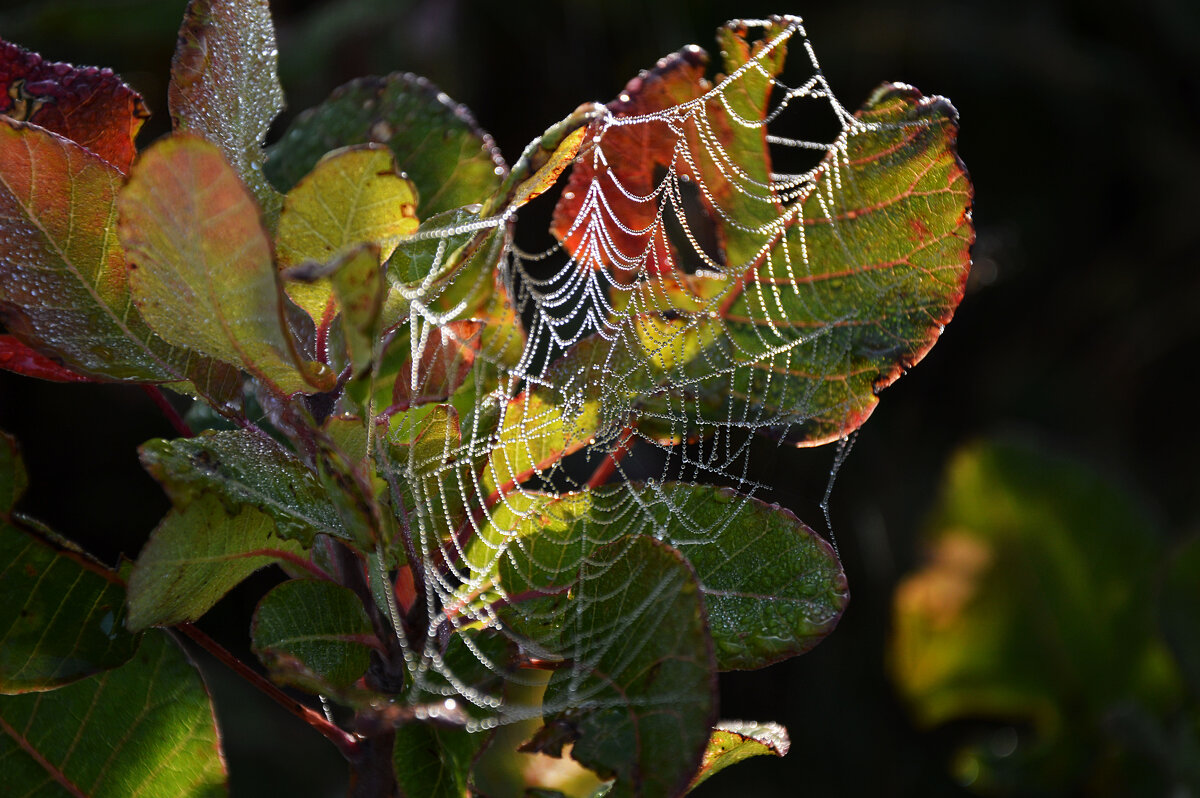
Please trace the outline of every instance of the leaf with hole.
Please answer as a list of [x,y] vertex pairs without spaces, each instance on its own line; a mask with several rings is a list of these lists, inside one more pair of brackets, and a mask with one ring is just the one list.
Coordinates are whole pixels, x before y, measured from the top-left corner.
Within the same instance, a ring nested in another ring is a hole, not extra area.
[[0,39],[0,113],[18,122],[29,122],[73,141],[113,166],[122,173],[127,172],[136,154],[134,139],[149,113],[141,96],[110,70],[47,61],[37,54]]

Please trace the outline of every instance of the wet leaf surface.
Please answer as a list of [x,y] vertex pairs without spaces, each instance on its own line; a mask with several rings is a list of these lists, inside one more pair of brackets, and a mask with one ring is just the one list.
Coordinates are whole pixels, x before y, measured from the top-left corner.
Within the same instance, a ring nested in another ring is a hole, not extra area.
[[168,89],[168,103],[175,130],[197,134],[216,145],[242,181],[250,189],[267,219],[274,220],[282,199],[263,174],[264,155],[262,146],[271,123],[285,105],[276,70],[277,54],[274,31],[267,0],[190,0],[181,26]]

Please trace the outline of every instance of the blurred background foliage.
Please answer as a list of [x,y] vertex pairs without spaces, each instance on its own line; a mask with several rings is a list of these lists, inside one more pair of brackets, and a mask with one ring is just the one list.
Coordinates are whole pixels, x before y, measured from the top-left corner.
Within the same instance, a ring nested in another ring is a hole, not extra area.
[[[1028,0],[863,0],[782,7],[757,0],[571,0],[554,4],[471,0],[275,0],[282,76],[290,107],[274,129],[351,77],[401,70],[423,74],[471,110],[511,162],[529,140],[586,100],[610,100],[636,72],[689,42],[712,48],[712,30],[726,18],[802,14],[835,93],[853,108],[882,80],[900,80],[951,98],[963,116],[960,149],[976,186],[978,240],[969,292],[947,334],[917,371],[889,390],[840,470],[830,501],[833,526],[854,597],[839,629],[812,653],[762,672],[722,675],[722,715],[785,722],[794,742],[785,760],[754,759],[707,781],[699,795],[1200,795],[1200,588],[1199,425],[1189,419],[1189,363],[1200,346],[1200,224],[1200,5],[1188,0],[1146,0],[1137,4]],[[35,383],[0,373],[0,426],[18,435],[29,463],[32,487],[23,508],[111,560],[136,553],[167,503],[136,462],[135,445],[171,431],[137,389]],[[144,93],[155,114],[143,144],[167,130],[165,83],[184,0],[8,0],[0,12],[0,35],[54,59],[111,66]],[[219,669],[209,666],[236,796],[339,794],[345,770],[334,751]],[[786,450],[762,444],[752,475],[776,487],[770,496],[824,531],[820,504],[835,456],[833,449]],[[203,624],[244,653],[247,616],[270,573],[232,593]]]

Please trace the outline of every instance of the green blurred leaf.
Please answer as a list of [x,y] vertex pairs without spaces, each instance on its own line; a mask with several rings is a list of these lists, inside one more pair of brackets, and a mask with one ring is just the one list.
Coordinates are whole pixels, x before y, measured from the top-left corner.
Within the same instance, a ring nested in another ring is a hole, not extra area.
[[116,575],[79,553],[53,544],[34,534],[0,521],[0,693],[8,694],[50,690],[126,662],[137,647],[137,639],[125,629],[125,589]]
[[74,143],[39,128],[0,118],[0,316],[11,333],[75,371],[106,379],[150,381],[193,381],[199,391],[218,400],[233,393],[240,383],[237,371],[183,348],[174,348],[154,334],[133,307],[124,258],[115,232],[116,198],[123,176],[112,166]]
[[150,325],[168,341],[192,348],[243,368],[280,394],[331,389],[336,377],[320,363],[300,364],[283,316],[282,299],[270,247],[255,204],[216,146],[191,135],[176,135],[159,141],[141,155],[119,197],[120,235],[131,263],[130,285],[140,311]]
[[[1167,707],[1178,692],[1177,678],[1153,625],[1156,568],[1163,541],[1147,510],[1120,485],[1076,461],[1021,444],[985,441],[959,451],[948,466],[937,508],[925,533],[927,564],[896,586],[890,660],[895,681],[921,726],[979,717],[1032,724],[1033,737],[1019,744],[1018,756],[995,757],[983,746],[967,755],[983,789],[1001,770],[1022,784],[1061,794],[1080,782],[1096,758],[1115,759],[1106,721],[1117,707],[1133,700],[1147,707]],[[1117,761],[1107,776],[1114,786],[1131,773]]]
[[128,585],[128,627],[134,631],[157,625],[163,626],[196,620],[231,589],[255,571],[281,559],[304,558],[304,550],[300,544],[277,536],[272,518],[247,504],[230,514],[217,495],[203,494],[185,507],[171,510],[152,534],[133,568]]
[[353,591],[332,582],[296,579],[285,582],[272,589],[258,604],[251,627],[252,648],[276,681],[316,693],[335,692],[349,687],[368,670],[372,645],[379,645],[361,602]]
[[0,515],[7,517],[28,486],[28,475],[15,438],[0,430]]
[[388,145],[396,157],[399,169],[415,184],[420,199],[419,212],[423,220],[440,212],[483,201],[493,193],[507,169],[491,137],[481,130],[464,106],[455,104],[424,78],[396,73],[385,77],[362,77],[339,88],[322,104],[299,115],[276,145],[270,148],[265,172],[281,190],[287,191],[297,184],[327,152],[349,145],[374,142]]
[[283,92],[276,73],[277,57],[274,28],[266,0],[189,0],[180,30],[168,88],[168,105],[176,131],[195,133],[216,145],[243,183],[250,189],[268,219],[276,218],[282,199],[263,175],[264,152],[261,148],[272,121],[284,107]]
[[218,495],[230,513],[243,505],[249,505],[267,514],[274,520],[280,537],[295,540],[305,546],[311,545],[314,535],[322,533],[345,538],[346,533],[334,508],[314,472],[274,440],[246,429],[202,434],[191,439],[151,440],[139,449],[143,465],[166,490],[176,508],[181,508],[208,494]]
[[1200,537],[1193,537],[1173,552],[1170,558],[1160,597],[1160,618],[1166,640],[1170,645],[1184,675],[1188,680],[1193,696],[1200,700]]
[[43,797],[84,796],[91,798],[216,798],[227,794],[225,769],[209,696],[197,670],[163,632],[149,632],[135,655],[123,666],[45,694],[0,697],[0,760],[5,764],[0,780],[6,794]]
[[[280,269],[297,266],[307,261],[327,263],[350,248],[367,243],[378,244],[376,269],[379,255],[386,260],[399,241],[417,231],[416,207],[417,197],[412,183],[398,173],[393,153],[382,145],[361,145],[330,152],[286,196],[276,235],[276,252]],[[286,286],[289,296],[310,315],[318,326],[327,326],[335,311],[332,286],[326,282],[291,283]]]
[[689,791],[720,771],[751,757],[763,755],[785,756],[790,748],[790,740],[786,729],[779,724],[738,721],[721,721],[713,731],[705,751],[701,767],[692,780]]
[[[696,577],[678,552],[648,537],[627,537],[595,549],[584,559],[562,570],[557,584],[529,578],[543,566],[533,565],[544,555],[536,536],[511,552],[501,569],[503,583],[515,591],[544,595],[505,606],[500,616],[528,629],[528,622],[559,625],[557,654],[570,663],[553,673],[544,696],[544,727],[525,748],[557,756],[568,742],[572,757],[604,778],[616,778],[611,796],[675,796],[682,792],[701,761],[715,710],[715,664],[706,631],[700,589]],[[562,587],[548,592],[549,584]]]
[[375,244],[369,244],[355,250],[332,274],[330,279],[337,305],[341,308],[342,329],[353,374],[362,374],[370,367],[376,355],[376,349],[382,334],[382,312],[385,298],[386,280],[380,261],[380,254]]

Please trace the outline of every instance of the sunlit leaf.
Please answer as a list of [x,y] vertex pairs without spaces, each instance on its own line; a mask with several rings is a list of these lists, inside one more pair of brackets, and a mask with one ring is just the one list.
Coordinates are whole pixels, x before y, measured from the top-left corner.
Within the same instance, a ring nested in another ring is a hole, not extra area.
[[694,777],[689,789],[693,789],[716,773],[751,757],[765,755],[781,757],[786,755],[790,747],[790,740],[786,729],[778,724],[740,721],[721,721],[713,731],[706,749],[700,769]]
[[551,229],[580,267],[606,271],[617,285],[612,302],[617,312],[632,315],[648,357],[674,373],[672,408],[695,407],[686,437],[733,420],[796,444],[815,445],[837,439],[860,425],[875,407],[879,393],[928,352],[961,299],[974,235],[970,216],[971,186],[954,150],[958,114],[943,97],[924,98],[912,87],[886,84],[874,93],[811,173],[778,175],[773,167],[768,122],[777,111],[773,78],[782,68],[793,18],[774,18],[763,25],[761,40],[748,41],[749,25],[732,23],[718,33],[729,82],[715,92],[704,77],[707,55],[691,46],[634,79],[592,126],[593,144],[583,148],[556,208]]
[[420,199],[419,212],[422,218],[487,199],[499,184],[507,169],[494,142],[475,122],[465,107],[454,103],[424,78],[398,73],[383,77],[363,77],[338,88],[323,104],[300,114],[270,152],[265,171],[281,190],[287,191],[297,184],[327,152],[349,145],[369,143],[386,144],[396,156],[399,168],[415,185]]
[[267,0],[190,0],[180,29],[168,89],[168,103],[175,129],[200,136],[217,145],[244,184],[248,186],[269,220],[275,218],[282,199],[264,177],[262,145],[272,121],[284,107],[283,93],[276,73],[277,53],[274,31]]
[[573,744],[570,756],[605,778],[615,778],[611,796],[678,796],[700,763],[715,710],[714,663],[706,632],[699,583],[678,552],[648,537],[621,538],[596,550],[561,575],[568,580],[552,592],[544,581],[524,582],[529,564],[543,555],[535,538],[502,569],[504,583],[546,596],[507,606],[501,616],[534,615],[543,623],[560,623],[559,649],[553,652],[574,663],[589,663],[581,668],[563,667],[553,673],[545,694],[545,726],[525,749],[557,755],[567,743]]
[[130,285],[141,314],[164,340],[187,346],[244,369],[281,394],[331,389],[335,376],[320,363],[299,364],[294,344],[283,320],[281,291],[271,257],[271,249],[254,202],[215,145],[191,135],[176,135],[156,143],[140,157],[119,197],[121,238],[131,264]]
[[114,167],[68,140],[32,126],[0,119],[0,316],[11,334],[73,371],[107,379],[153,381],[192,381],[198,390],[219,402],[238,388],[237,371],[190,351],[190,341],[176,349],[153,333],[133,307],[124,258],[115,232],[116,196],[123,177]]
[[44,694],[0,697],[0,760],[5,764],[0,780],[6,795],[51,797],[124,798],[135,795],[147,798],[218,798],[227,794],[225,768],[209,696],[197,670],[164,632],[150,632],[144,638],[136,654],[126,665]]
[[11,694],[53,689],[127,661],[136,647],[137,639],[125,629],[125,589],[115,575],[78,552],[54,544],[37,535],[0,521],[0,654],[0,693]]
[[256,655],[267,667],[276,681],[315,692],[330,692],[350,687],[367,670],[372,645],[378,646],[372,627],[361,602],[354,592],[335,583],[308,579],[294,579],[280,584],[268,593],[258,605],[251,628],[252,646]]
[[128,582],[129,629],[138,630],[157,625],[164,626],[195,620],[205,613],[227,592],[255,571],[279,560],[303,560],[305,550],[294,541],[284,539],[277,534],[271,517],[250,506],[243,506],[230,513],[216,495],[205,494],[183,508],[170,511],[154,531],[139,556]]
[[123,172],[127,172],[136,153],[133,139],[149,114],[141,96],[109,70],[46,61],[38,54],[0,40],[0,113],[18,121],[27,121],[74,141]]
[[328,534],[340,538],[346,535],[337,514],[314,472],[278,443],[264,435],[241,430],[204,434],[190,439],[152,440],[142,445],[140,451],[142,464],[166,490],[177,508],[181,508],[206,495],[216,495],[231,513],[244,504],[264,512],[274,521],[280,537],[296,540],[310,546],[315,534]]
[[[362,145],[336,151],[326,156],[286,196],[276,235],[276,252],[280,269],[311,261],[326,263],[353,246],[369,243],[379,245],[379,255],[386,260],[399,240],[417,231],[416,207],[417,197],[411,182],[397,172],[393,153],[381,145]],[[335,310],[332,287],[324,281],[310,284],[290,283],[287,287],[289,296],[310,315],[318,326],[327,326]]]

